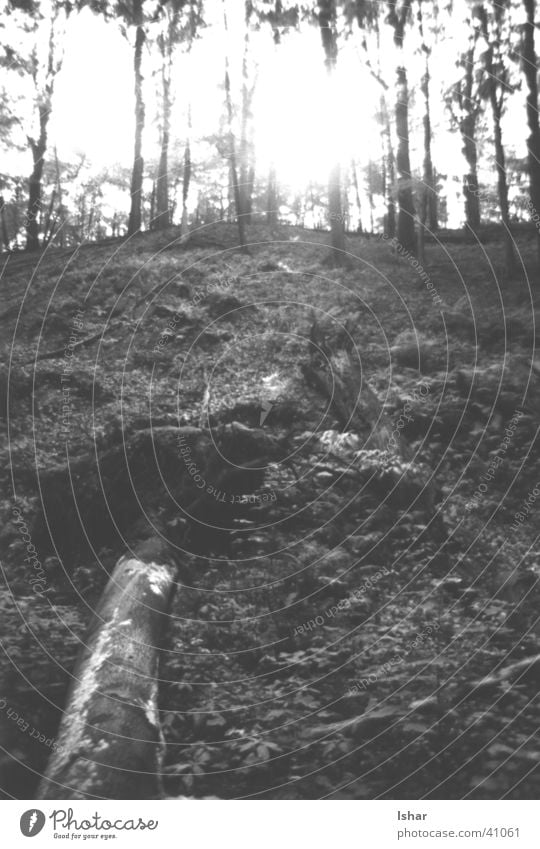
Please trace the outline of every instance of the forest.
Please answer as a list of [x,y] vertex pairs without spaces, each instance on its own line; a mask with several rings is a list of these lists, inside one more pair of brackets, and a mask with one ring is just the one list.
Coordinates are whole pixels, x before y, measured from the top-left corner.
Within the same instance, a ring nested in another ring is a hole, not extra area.
[[4,0],[0,20],[0,423],[0,799],[342,799],[535,799],[540,789],[538,719],[540,676],[540,551],[535,514],[540,493],[540,360],[536,353],[540,259],[540,128],[538,112],[537,3],[532,0]]

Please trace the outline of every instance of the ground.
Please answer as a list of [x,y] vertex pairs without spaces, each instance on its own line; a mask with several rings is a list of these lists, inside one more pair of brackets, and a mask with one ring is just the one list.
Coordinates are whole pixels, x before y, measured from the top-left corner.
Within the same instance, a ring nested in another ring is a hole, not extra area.
[[[378,237],[349,236],[347,266],[333,269],[323,234],[290,227],[250,227],[248,253],[238,250],[233,226],[214,225],[182,238],[177,230],[62,251],[5,257],[1,322],[6,367],[0,372],[0,411],[4,418],[2,528],[2,690],[0,700],[1,785],[6,796],[29,798],[50,753],[84,626],[116,560],[134,540],[160,534],[175,544],[181,576],[161,668],[160,709],[167,744],[163,792],[172,797],[267,798],[537,798],[539,789],[537,728],[539,560],[534,513],[540,478],[538,431],[540,364],[535,358],[538,277],[532,237],[520,236],[521,269],[510,277],[502,271],[502,239],[476,244],[457,235],[428,244],[422,268]],[[309,365],[318,373],[337,366],[359,392],[347,422],[340,413],[337,382],[328,396],[310,377]],[[186,536],[185,510],[197,507],[199,524]]]

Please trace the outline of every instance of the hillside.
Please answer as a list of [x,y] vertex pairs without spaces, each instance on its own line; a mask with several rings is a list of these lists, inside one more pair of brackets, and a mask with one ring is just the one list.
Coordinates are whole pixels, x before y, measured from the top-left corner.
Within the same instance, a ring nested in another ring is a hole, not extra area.
[[177,229],[63,251],[5,256],[2,277],[0,402],[5,436],[2,445],[2,689],[0,696],[1,785],[8,797],[30,798],[52,748],[73,664],[90,613],[118,556],[137,541],[160,539],[173,546],[182,574],[161,670],[160,709],[167,745],[163,791],[171,797],[266,798],[536,798],[539,792],[537,718],[540,669],[538,613],[540,568],[534,510],[540,478],[537,426],[540,410],[540,361],[536,361],[537,283],[533,235],[520,235],[521,273],[506,280],[500,239],[480,245],[454,237],[429,243],[420,269],[380,237],[348,236],[348,267],[332,268],[324,234],[290,227],[249,227],[249,252],[238,250],[233,225],[211,225],[181,238]]

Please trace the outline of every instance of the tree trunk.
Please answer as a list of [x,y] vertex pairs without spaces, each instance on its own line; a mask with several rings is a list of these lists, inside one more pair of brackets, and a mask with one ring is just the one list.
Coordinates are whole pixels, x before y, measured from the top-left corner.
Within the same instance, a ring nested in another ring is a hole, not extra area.
[[373,167],[371,159],[368,164],[368,181],[367,185],[368,191],[369,220],[369,230],[370,234],[374,234],[374,203],[373,180]]
[[479,188],[477,166],[476,119],[476,113],[464,117],[460,123],[460,128],[463,144],[462,151],[468,164],[469,172],[464,176],[463,185],[463,190],[465,201],[465,211],[466,223],[473,232],[477,231],[481,224],[479,194]]
[[396,178],[395,171],[395,159],[392,141],[392,136],[390,118],[384,93],[381,97],[381,112],[383,120],[383,159],[385,182],[384,186],[386,201],[386,214],[383,227],[385,235],[389,238],[394,238],[396,231],[396,215],[394,195]]
[[430,106],[430,81],[429,60],[426,54],[425,65],[425,71],[421,83],[421,88],[424,99],[423,133],[424,143],[423,176],[425,193],[426,211],[425,223],[431,232],[436,232],[438,228],[437,196],[435,184],[431,147],[432,143],[431,115]]
[[354,189],[355,189],[355,196],[358,214],[358,220],[357,233],[363,233],[362,220],[362,208],[360,195],[359,188],[358,176],[356,166],[354,159],[351,162],[351,171]]
[[52,189],[51,196],[43,224],[43,246],[48,246],[53,238],[56,222],[56,218],[54,215],[54,210],[56,199],[56,190]]
[[488,95],[492,114],[494,138],[495,155],[498,183],[498,194],[502,225],[504,230],[505,260],[507,270],[510,274],[515,269],[516,263],[512,235],[510,227],[506,165],[501,126],[505,88],[504,81],[498,85],[498,79],[494,65],[494,46],[489,37],[487,12],[484,6],[480,6],[478,12],[481,25],[481,31],[488,48],[485,54],[485,75],[488,88]]
[[268,182],[266,206],[266,222],[270,225],[276,225],[278,222],[278,212],[277,181],[276,172],[274,166],[270,166],[268,177]]
[[502,110],[494,85],[492,87],[490,97],[493,118],[494,132],[495,155],[498,179],[498,193],[501,218],[504,230],[505,252],[505,261],[508,272],[514,271],[516,265],[512,234],[510,227],[506,165],[501,126]]
[[[128,227],[128,236],[132,235],[140,230],[141,224],[142,192],[144,163],[142,153],[142,139],[145,121],[145,109],[143,97],[142,58],[143,47],[145,40],[145,34],[143,26],[139,23],[136,30],[134,58],[135,98],[135,133],[134,156],[131,184],[131,203]],[[137,0],[136,7],[136,13],[139,21],[142,17],[142,0]]]
[[169,177],[168,170],[168,157],[170,138],[170,118],[171,110],[170,87],[170,82],[166,77],[166,73],[164,69],[162,86],[163,94],[163,106],[162,123],[161,146],[156,185],[156,212],[154,226],[157,230],[167,228],[170,224],[169,196],[168,181]]
[[328,188],[329,204],[329,213],[331,232],[332,255],[334,264],[339,266],[343,265],[345,257],[345,235],[344,218],[342,209],[341,194],[341,169],[339,163],[336,163],[330,172]]
[[249,90],[248,77],[249,25],[251,2],[245,2],[245,10],[246,32],[244,42],[244,49],[242,65],[242,97],[241,120],[239,152],[239,179],[241,212],[247,225],[251,223],[252,192],[254,170],[252,162],[252,147],[249,128],[251,117],[251,104],[253,96],[253,89]]
[[5,249],[7,252],[9,249],[9,237],[7,228],[6,217],[6,207],[4,197],[0,195],[0,229],[2,241]]
[[[532,206],[531,215],[540,214],[540,131],[538,115],[537,59],[535,45],[535,0],[523,0],[526,16],[526,22],[522,49],[523,69],[528,88],[526,108],[529,131],[530,135],[527,141],[530,190],[530,198]],[[540,264],[540,230],[537,226],[537,246],[538,260]]]
[[415,227],[414,222],[415,210],[413,198],[409,146],[408,88],[407,73],[404,65],[397,68],[397,95],[395,111],[396,117],[396,130],[398,141],[396,160],[398,179],[398,208],[397,237],[403,249],[412,255],[416,253]]
[[243,213],[242,200],[240,190],[236,157],[236,148],[233,129],[233,114],[228,67],[225,73],[225,88],[229,130],[229,146],[230,176],[234,199],[239,236],[240,246],[244,252],[246,249],[245,220]]
[[159,652],[176,583],[176,569],[163,554],[159,555],[159,542],[153,548],[147,541],[139,548],[140,553],[122,557],[117,563],[94,614],[78,660],[58,736],[58,749],[51,757],[37,795],[39,799],[83,799],[87,798],[130,799],[149,799],[161,794],[160,778],[162,739],[157,702]]
[[33,162],[33,168],[29,180],[29,195],[26,222],[26,250],[39,250],[40,217],[42,202],[42,180],[44,164],[44,158],[47,146],[47,128],[50,110],[49,105],[44,105],[39,107],[39,136],[37,141],[29,139]]
[[479,107],[478,95],[475,91],[474,78],[476,65],[475,60],[475,55],[478,33],[474,30],[471,44],[464,58],[465,75],[462,84],[456,90],[458,104],[461,111],[459,122],[459,128],[462,140],[462,151],[468,166],[468,171],[463,180],[463,191],[465,202],[465,212],[466,224],[473,232],[477,231],[481,224],[479,193],[478,172],[478,156],[476,136]]
[[188,139],[184,153],[183,181],[182,190],[182,208],[181,231],[183,234],[187,229],[188,222],[187,211],[187,202],[189,194],[192,164],[191,160],[190,143]]
[[[345,261],[345,236],[344,219],[341,202],[341,169],[338,161],[331,169],[328,184],[329,214],[331,234],[332,262],[336,265],[343,265]],[[334,74],[337,62],[338,50],[336,23],[336,5],[335,0],[318,0],[318,20],[321,39],[325,57],[325,64],[329,77]]]

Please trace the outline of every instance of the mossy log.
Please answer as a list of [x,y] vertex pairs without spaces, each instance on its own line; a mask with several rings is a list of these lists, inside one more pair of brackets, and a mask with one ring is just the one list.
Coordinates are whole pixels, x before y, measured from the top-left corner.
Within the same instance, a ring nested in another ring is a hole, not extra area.
[[98,798],[112,799],[155,798],[161,793],[160,766],[163,746],[157,705],[159,652],[176,583],[177,570],[160,546],[146,543],[135,554],[125,555],[117,563],[94,614],[78,660],[54,752],[51,757],[37,795],[38,799],[75,799]]

